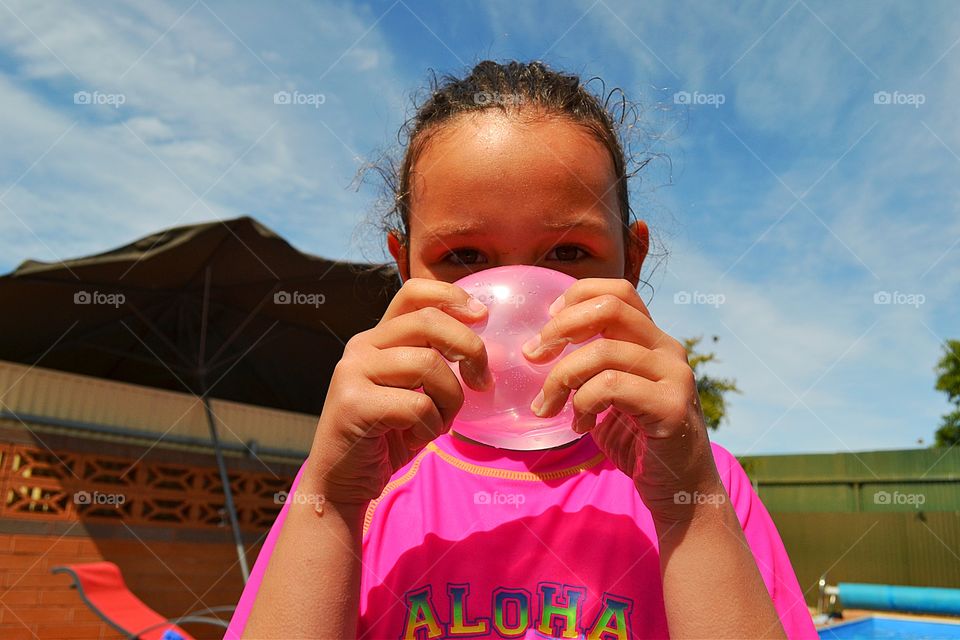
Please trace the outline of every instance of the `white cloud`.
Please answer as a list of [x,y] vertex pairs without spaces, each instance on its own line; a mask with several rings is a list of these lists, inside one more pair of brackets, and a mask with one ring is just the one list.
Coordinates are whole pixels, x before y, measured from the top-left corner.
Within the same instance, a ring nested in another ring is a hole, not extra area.
[[[931,435],[947,404],[932,388],[939,338],[954,337],[960,296],[959,131],[955,126],[960,47],[952,49],[958,7],[945,3],[917,13],[892,4],[861,9],[810,2],[798,4],[777,23],[789,5],[757,2],[736,6],[585,1],[556,13],[531,3],[484,3],[488,24],[466,24],[492,40],[486,51],[469,51],[439,23],[431,25],[456,53],[430,63],[439,70],[457,69],[460,59],[536,57],[551,46],[547,59],[586,76],[597,74],[649,103],[666,99],[676,90],[722,92],[727,99],[720,109],[691,107],[688,114],[652,109],[647,115],[681,138],[663,145],[675,163],[674,188],[649,191],[667,180],[652,173],[637,208],[672,252],[650,311],[674,337],[721,335],[715,374],[736,377],[745,395],[731,397],[731,420],[716,436],[737,453],[907,447]],[[255,5],[132,3],[55,5],[9,2],[30,29],[13,19],[0,21],[0,54],[7,62],[0,76],[2,172],[13,180],[37,163],[3,198],[16,215],[0,207],[0,251],[10,267],[27,256],[49,260],[99,251],[172,224],[254,214],[302,248],[329,255],[360,257],[351,232],[371,200],[345,190],[358,164],[354,156],[394,142],[396,128],[407,114],[406,93],[422,82],[420,39],[437,44],[430,32],[387,33],[410,17],[399,7],[370,30],[386,7],[306,4],[271,13]],[[928,302],[918,308],[872,304],[877,290],[922,293]],[[873,93],[880,90],[923,93],[923,108],[873,104]],[[719,308],[672,304],[675,291],[722,293],[727,299]],[[121,107],[73,104],[73,93],[81,90],[124,95]],[[282,90],[324,95],[323,105],[274,105],[274,93]],[[771,227],[806,189],[805,201]],[[817,382],[801,404],[795,397]],[[923,37],[902,38],[904,27]]]
[[[361,156],[382,141],[365,124],[373,111],[400,102],[391,57],[376,30],[364,34],[376,19],[339,6],[308,7],[273,20],[274,33],[264,31],[250,11],[199,3],[190,8],[118,2],[109,7],[68,4],[53,6],[23,2],[9,5],[30,29],[14,19],[1,22],[0,39],[14,63],[14,74],[0,76],[0,91],[11,114],[0,122],[6,175],[21,175],[70,125],[74,126],[4,198],[22,221],[3,209],[3,226],[34,242],[2,247],[12,266],[28,247],[32,257],[48,260],[100,250],[165,226],[252,213],[290,235],[300,244],[336,257],[357,256],[355,247],[343,246],[364,207],[362,198],[346,190]],[[274,104],[274,93],[289,86],[325,95],[320,106]],[[122,104],[73,104],[75,91],[122,97]]]
[[[947,403],[933,389],[932,367],[939,355],[938,339],[955,330],[960,279],[960,247],[944,256],[934,272],[920,276],[960,235],[956,175],[958,162],[933,133],[953,150],[960,146],[953,118],[956,97],[955,66],[944,60],[918,86],[918,78],[955,39],[943,15],[912,13],[911,25],[929,38],[922,46],[898,37],[901,18],[878,9],[863,13],[840,6],[798,5],[757,43],[756,39],[790,6],[758,2],[731,15],[728,7],[698,5],[696,12],[682,6],[669,16],[667,30],[658,8],[610,6],[680,77],[677,86],[688,90],[723,91],[728,99],[723,109],[690,108],[690,126],[671,153],[677,164],[676,187],[656,194],[683,230],[669,239],[669,273],[659,289],[651,312],[678,337],[719,334],[717,374],[735,377],[746,394],[731,397],[731,420],[716,437],[736,451],[766,452],[911,447],[922,437],[928,442]],[[596,13],[630,68],[652,77],[670,78],[621,23]],[[928,100],[922,110],[873,104],[874,90],[924,91]],[[728,300],[720,308],[674,305],[671,298],[677,290],[724,293]],[[874,305],[877,291],[922,293],[928,302],[920,307]],[[800,404],[795,398],[832,367]],[[749,49],[721,83],[718,77]],[[783,215],[809,187],[804,202]],[[872,326],[849,353],[843,353]],[[864,64],[881,76],[877,81]]]

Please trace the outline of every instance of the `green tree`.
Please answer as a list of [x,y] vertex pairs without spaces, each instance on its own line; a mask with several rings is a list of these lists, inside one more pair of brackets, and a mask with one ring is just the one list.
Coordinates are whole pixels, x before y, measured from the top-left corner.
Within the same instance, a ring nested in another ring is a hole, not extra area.
[[[742,393],[736,386],[736,381],[732,379],[713,377],[702,372],[703,366],[713,361],[718,361],[714,353],[700,353],[696,350],[703,336],[693,338],[688,338],[683,340],[688,356],[688,362],[696,377],[698,392],[705,421],[709,429],[716,430],[727,416],[726,394],[729,392]],[[719,336],[712,336],[713,343],[719,342]]]
[[949,447],[960,444],[960,340],[947,340],[943,347],[944,354],[934,369],[938,376],[935,388],[947,394],[948,400],[955,406],[954,410],[942,417],[941,425],[935,433],[935,447]]

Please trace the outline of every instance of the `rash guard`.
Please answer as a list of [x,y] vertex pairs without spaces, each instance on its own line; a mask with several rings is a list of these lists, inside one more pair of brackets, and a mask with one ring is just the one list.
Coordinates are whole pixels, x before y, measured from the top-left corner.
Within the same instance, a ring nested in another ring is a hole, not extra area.
[[[467,442],[449,433],[440,436],[394,474],[380,496],[369,505],[363,527],[361,585],[358,637],[367,640],[457,638],[582,638],[597,639],[669,638],[661,581],[658,542],[651,514],[643,503],[632,480],[607,459],[589,434],[569,446],[541,451],[509,451]],[[777,530],[738,461],[720,445],[711,444],[716,465],[783,626],[790,638],[817,638],[816,633],[801,590]],[[240,638],[290,504],[281,512],[266,539],[225,637]],[[699,496],[680,496],[695,501]]]

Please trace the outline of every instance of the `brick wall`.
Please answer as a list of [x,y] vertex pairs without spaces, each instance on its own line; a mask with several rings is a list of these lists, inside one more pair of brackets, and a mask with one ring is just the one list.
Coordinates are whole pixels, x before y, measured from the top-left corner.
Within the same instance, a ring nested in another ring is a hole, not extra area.
[[[3,640],[32,639],[118,639],[122,637],[85,606],[67,576],[49,573],[54,566],[106,560],[118,564],[129,589],[155,611],[170,618],[180,616],[201,608],[235,604],[243,588],[232,535],[219,512],[223,505],[213,456],[154,448],[146,452],[142,447],[48,435],[39,444],[26,435],[0,431],[0,636]],[[230,480],[238,507],[249,566],[255,561],[259,546],[279,508],[273,499],[273,492],[288,487],[297,468],[291,464],[267,467],[259,460],[229,459]],[[126,497],[120,507],[77,504],[77,492],[109,492]],[[184,628],[199,639],[222,638],[222,628],[191,624]]]
[[[234,548],[229,542],[173,542],[152,540],[96,538],[66,534],[60,536],[16,534],[0,534],[0,637],[5,640],[34,639],[122,639],[121,635],[104,623],[84,605],[75,590],[69,588],[69,576],[51,574],[49,570],[57,565],[110,560],[119,566],[130,589],[155,610],[168,617],[175,617],[203,607],[236,603],[242,589]],[[184,628],[200,639],[222,638],[222,629],[200,625],[189,625]],[[260,546],[254,544],[248,553],[252,565]]]

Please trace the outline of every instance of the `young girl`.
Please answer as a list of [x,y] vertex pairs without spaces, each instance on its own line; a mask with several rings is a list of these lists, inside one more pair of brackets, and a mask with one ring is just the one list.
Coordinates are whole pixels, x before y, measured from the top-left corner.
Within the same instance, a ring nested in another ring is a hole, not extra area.
[[[816,638],[814,627],[778,533],[741,467],[726,450],[710,443],[684,346],[658,328],[636,290],[649,244],[647,225],[630,219],[627,162],[614,118],[577,77],[556,72],[539,62],[499,64],[485,60],[466,77],[442,80],[409,124],[409,140],[394,184],[396,222],[386,239],[404,283],[377,326],[350,339],[333,376],[310,454],[261,551],[226,638],[661,638]],[[531,408],[543,417],[560,412],[571,393],[578,441],[544,451],[512,451],[487,446],[455,433],[463,391],[446,361],[457,362],[466,385],[481,391],[493,384],[483,343],[469,326],[483,319],[487,308],[451,283],[472,272],[506,264],[535,264],[565,272],[579,279],[551,306],[552,319],[523,349],[532,362],[551,362],[567,343],[603,336],[558,360]],[[596,415],[613,407],[598,425]]]

